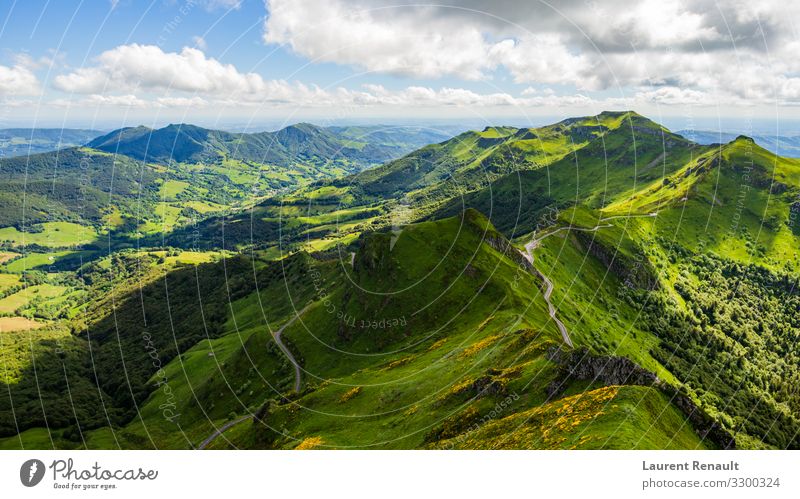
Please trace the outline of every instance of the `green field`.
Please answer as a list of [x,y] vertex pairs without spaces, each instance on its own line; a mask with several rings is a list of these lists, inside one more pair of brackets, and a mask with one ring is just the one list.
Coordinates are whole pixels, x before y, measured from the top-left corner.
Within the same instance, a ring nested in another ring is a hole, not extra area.
[[0,317],[0,334],[15,331],[35,329],[45,326],[44,324],[28,318],[22,317]]
[[0,274],[0,294],[20,283],[20,276],[16,274]]
[[160,185],[159,192],[159,197],[166,201],[172,201],[176,200],[178,195],[185,191],[190,186],[189,182],[174,180],[167,180]]
[[61,298],[67,290],[67,287],[48,284],[42,284],[33,286],[25,287],[21,290],[7,297],[0,300],[0,313],[7,314],[13,314],[16,310],[29,304],[34,300],[38,302],[46,303]]
[[93,242],[98,236],[94,229],[79,224],[68,222],[45,222],[35,227],[37,232],[19,232],[15,227],[7,227],[0,229],[0,241],[5,241],[14,246],[20,246],[34,244],[42,246],[56,248],[76,246]]
[[78,263],[88,261],[97,253],[92,251],[59,251],[47,253],[26,253],[21,257],[5,265],[5,270],[9,272],[20,273],[27,270],[38,269],[46,270],[53,266],[57,266],[66,262],[74,262]]
[[19,256],[19,254],[18,253],[10,252],[0,252],[0,265],[4,264],[10,260],[11,260]]

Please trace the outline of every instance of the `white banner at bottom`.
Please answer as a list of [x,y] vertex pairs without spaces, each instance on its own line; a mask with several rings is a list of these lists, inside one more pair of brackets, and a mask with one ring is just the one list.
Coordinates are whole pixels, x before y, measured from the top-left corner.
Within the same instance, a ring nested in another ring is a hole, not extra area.
[[1,451],[0,456],[0,490],[3,498],[100,497],[116,498],[167,497],[171,494],[198,493],[205,497],[223,497],[260,492],[269,497],[384,498],[439,497],[575,497],[586,493],[594,497],[719,497],[800,498],[800,451],[387,451]]

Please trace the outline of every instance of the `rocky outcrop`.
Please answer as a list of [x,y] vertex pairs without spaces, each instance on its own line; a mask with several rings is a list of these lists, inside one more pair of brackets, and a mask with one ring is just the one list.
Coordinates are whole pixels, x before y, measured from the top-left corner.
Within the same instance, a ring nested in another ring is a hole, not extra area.
[[571,380],[588,380],[606,385],[633,385],[652,386],[660,382],[655,374],[639,366],[625,357],[609,356],[597,356],[590,354],[586,348],[566,352],[557,347],[553,347],[548,353],[548,359],[559,365],[562,371],[561,378],[551,383],[547,390],[548,397],[553,398],[559,395]]
[[516,249],[512,246],[511,242],[501,235],[497,234],[493,235],[486,234],[488,235],[484,238],[484,242],[491,247],[504,255],[526,270],[531,271],[533,268],[532,264]]
[[608,130],[608,128],[602,125],[592,125],[588,126],[572,126],[569,131],[569,134],[573,141],[580,142],[591,140],[598,134],[602,133]]
[[[508,140],[508,136],[501,136],[499,137],[480,137],[477,142],[477,146],[480,148],[485,149],[491,148]],[[483,131],[485,132],[490,129],[488,127]]]
[[472,383],[471,388],[476,398],[480,398],[488,395],[493,396],[503,396],[507,394],[507,389],[504,383],[500,380],[488,375],[485,375],[478,378]]
[[469,207],[461,213],[462,220],[466,224],[471,224],[477,233],[482,233],[483,237],[483,242],[527,270],[532,270],[532,265],[512,244],[507,238],[500,233],[496,231],[480,212]]
[[539,135],[535,133],[532,129],[522,128],[518,132],[514,134],[514,139],[519,140],[528,140],[539,139]]
[[659,379],[656,375],[624,357],[594,355],[585,348],[564,352],[560,347],[553,347],[548,352],[548,359],[559,365],[562,374],[547,387],[548,400],[556,399],[572,380],[590,381],[608,386],[615,385],[629,385],[650,386],[660,390],[687,418],[692,424],[696,432],[702,439],[708,440],[721,449],[734,449],[736,445],[734,436],[713,418],[695,404],[689,396],[678,389]]
[[782,194],[788,190],[788,186],[786,184],[779,182],[776,181],[771,184],[770,188],[770,192],[773,194]]
[[631,127],[633,132],[636,134],[646,135],[650,136],[661,137],[665,136],[665,132],[662,130],[644,126],[635,125]]

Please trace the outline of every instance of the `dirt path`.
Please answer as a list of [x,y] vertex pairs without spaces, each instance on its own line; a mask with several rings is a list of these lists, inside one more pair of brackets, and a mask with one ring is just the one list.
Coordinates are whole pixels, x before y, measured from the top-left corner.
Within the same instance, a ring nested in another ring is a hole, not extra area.
[[552,281],[546,276],[533,266],[534,257],[533,256],[533,251],[541,239],[535,239],[524,246],[526,251],[521,253],[525,259],[529,261],[535,274],[541,279],[545,286],[543,296],[548,308],[549,315],[553,320],[557,326],[562,336],[563,340],[569,347],[574,347],[570,338],[566,327],[563,323],[557,316],[557,310],[551,301],[551,297],[554,287]]
[[[531,265],[534,273],[541,279],[545,286],[543,296],[548,307],[549,316],[553,319],[562,335],[563,340],[568,346],[573,347],[573,344],[569,336],[567,328],[557,316],[557,310],[551,301],[551,297],[554,287],[553,282],[533,265],[534,261],[533,251],[539,244],[544,239],[560,232],[570,230],[588,232],[594,232],[602,228],[611,227],[613,224],[599,224],[592,228],[587,228],[568,226],[561,227],[555,230],[538,237],[534,237],[530,242],[525,245],[525,252],[519,251],[522,255]],[[657,217],[658,211],[646,214],[628,215],[617,215],[599,219],[599,222],[607,222],[615,219],[645,217]]]
[[197,448],[197,450],[202,450],[225,431],[235,425],[239,423],[252,418],[252,415],[247,415],[226,423],[215,431],[200,444]]
[[[279,348],[286,356],[295,369],[295,383],[294,388],[295,392],[299,392],[301,387],[301,368],[293,355],[281,340],[281,336],[284,330],[295,322],[312,304],[308,304],[291,319],[280,328],[274,332],[272,336]],[[254,415],[246,415],[226,423],[214,431],[213,433],[200,443],[197,449],[202,450],[209,444],[227,430],[232,427],[246,420],[252,419]]]
[[301,380],[302,370],[297,361],[289,349],[285,346],[281,340],[281,336],[284,330],[295,322],[312,304],[309,304],[300,311],[295,314],[294,317],[273,333],[273,338],[280,349],[288,359],[295,369],[295,384],[294,388],[295,392],[300,392],[301,388]]
[[[594,232],[602,228],[611,227],[613,224],[604,224],[602,225],[598,225],[592,228],[586,228],[570,226],[564,226],[557,229],[551,232],[549,232],[539,237],[534,239],[530,244],[535,242],[537,246],[539,242],[546,238],[556,234],[563,231],[570,231],[568,230],[587,232]],[[601,221],[605,221],[602,218]]]

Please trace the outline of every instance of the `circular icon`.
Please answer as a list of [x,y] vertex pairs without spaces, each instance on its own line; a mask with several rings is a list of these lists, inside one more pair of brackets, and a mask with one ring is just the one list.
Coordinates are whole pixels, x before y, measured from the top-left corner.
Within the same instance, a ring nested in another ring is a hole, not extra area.
[[23,463],[20,469],[20,479],[23,485],[27,487],[33,487],[40,483],[44,476],[45,470],[45,466],[43,462],[37,459],[30,459]]

